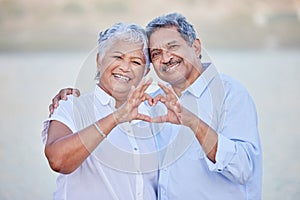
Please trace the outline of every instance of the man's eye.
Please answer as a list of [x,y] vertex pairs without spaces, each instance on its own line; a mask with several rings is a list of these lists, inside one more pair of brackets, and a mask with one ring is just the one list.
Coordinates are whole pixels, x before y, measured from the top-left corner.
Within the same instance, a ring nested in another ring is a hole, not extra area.
[[158,51],[154,52],[152,52],[151,57],[153,59],[157,58],[158,56],[159,58],[160,52]]
[[174,50],[178,48],[180,46],[178,45],[173,45],[169,46],[170,51],[171,50]]

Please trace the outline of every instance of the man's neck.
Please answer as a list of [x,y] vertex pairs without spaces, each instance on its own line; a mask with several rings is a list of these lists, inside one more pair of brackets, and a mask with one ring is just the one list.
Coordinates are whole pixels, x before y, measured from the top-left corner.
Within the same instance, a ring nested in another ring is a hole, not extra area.
[[183,91],[195,82],[202,73],[203,73],[204,69],[200,63],[200,67],[197,68],[195,67],[190,74],[188,78],[176,83],[173,83],[171,84],[174,91],[179,98],[181,96]]

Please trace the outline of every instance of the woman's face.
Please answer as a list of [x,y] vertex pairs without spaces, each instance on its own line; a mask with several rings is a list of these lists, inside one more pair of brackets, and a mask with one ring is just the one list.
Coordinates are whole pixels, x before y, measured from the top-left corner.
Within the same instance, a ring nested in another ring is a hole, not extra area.
[[132,86],[137,86],[141,80],[145,73],[145,67],[146,61],[142,50],[143,46],[143,42],[135,42],[125,41],[121,39],[115,39],[111,44],[106,50],[104,55],[97,55],[97,65],[100,72],[100,79],[99,84],[101,88],[109,94],[114,97],[114,94],[124,93],[124,95],[128,94]]

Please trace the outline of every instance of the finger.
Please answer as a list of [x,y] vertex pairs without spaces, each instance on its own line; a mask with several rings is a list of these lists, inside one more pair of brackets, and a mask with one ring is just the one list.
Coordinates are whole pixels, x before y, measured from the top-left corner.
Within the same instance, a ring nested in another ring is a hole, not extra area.
[[148,100],[147,101],[150,106],[153,106],[153,99],[149,94],[145,93],[144,94],[144,100]]
[[165,115],[161,116],[158,116],[151,119],[151,122],[156,123],[162,123],[167,122],[167,116]]
[[136,92],[136,97],[137,97],[141,98],[147,89],[151,84],[153,80],[151,77],[150,79],[146,81],[146,80],[144,77],[141,82],[136,89],[135,94]]
[[68,89],[61,89],[57,95],[54,97],[58,100],[56,101],[62,100],[66,100],[66,94]]
[[162,83],[160,82],[159,81],[158,86],[166,93],[164,94],[169,94],[170,92],[169,88]]
[[155,97],[154,97],[153,101],[153,105],[156,105],[158,102],[159,101],[163,103],[167,102],[166,101],[166,99],[163,95],[159,94]]
[[52,113],[53,115],[54,109],[53,104],[50,104],[49,107],[49,117],[51,117]]
[[128,96],[127,101],[129,104],[133,104],[137,99],[136,89],[134,85],[132,85],[129,92]]
[[141,120],[149,122],[151,122],[151,117],[147,115],[142,114],[138,114],[136,117],[137,120]]
[[145,78],[143,78],[137,86],[132,85],[131,88],[130,93],[129,91],[128,99],[131,98],[139,98],[139,91],[144,83],[145,82]]
[[177,101],[174,107],[174,111],[177,113],[182,113],[182,107],[179,101]]
[[56,95],[52,100],[52,104],[54,108],[57,108],[59,104],[60,103],[58,103],[61,97],[58,95]]
[[80,92],[79,89],[74,88],[72,91],[72,95],[76,97],[79,97],[80,96]]
[[144,78],[142,81],[143,83],[138,85],[137,89],[136,87],[131,96],[131,98],[134,98],[138,100],[143,101],[147,98],[144,97],[145,92],[152,82],[152,80],[151,79],[147,81],[146,82]]
[[128,95],[128,100],[133,99],[135,99],[135,95],[134,97],[135,93],[134,93],[136,89],[134,85],[132,85]]
[[143,77],[140,82],[137,86],[136,88],[138,89],[139,87],[139,89],[145,84],[146,80],[146,79],[147,78]]
[[145,93],[145,92],[149,87],[152,83],[153,82],[153,78],[151,77],[150,79],[146,81],[144,85],[143,84],[142,92]]
[[159,82],[159,87],[161,87],[161,88],[164,92],[166,96],[166,97],[168,100],[168,102],[175,102],[179,99],[178,98],[172,87],[173,86],[165,86],[164,84],[160,83]]

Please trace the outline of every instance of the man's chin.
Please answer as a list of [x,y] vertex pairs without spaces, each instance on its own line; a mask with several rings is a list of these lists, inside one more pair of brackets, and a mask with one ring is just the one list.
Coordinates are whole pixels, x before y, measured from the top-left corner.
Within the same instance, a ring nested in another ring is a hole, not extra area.
[[179,71],[177,71],[173,70],[175,71],[170,71],[167,73],[161,72],[159,76],[160,79],[166,82],[170,83],[174,83],[179,81],[185,78],[184,77]]

